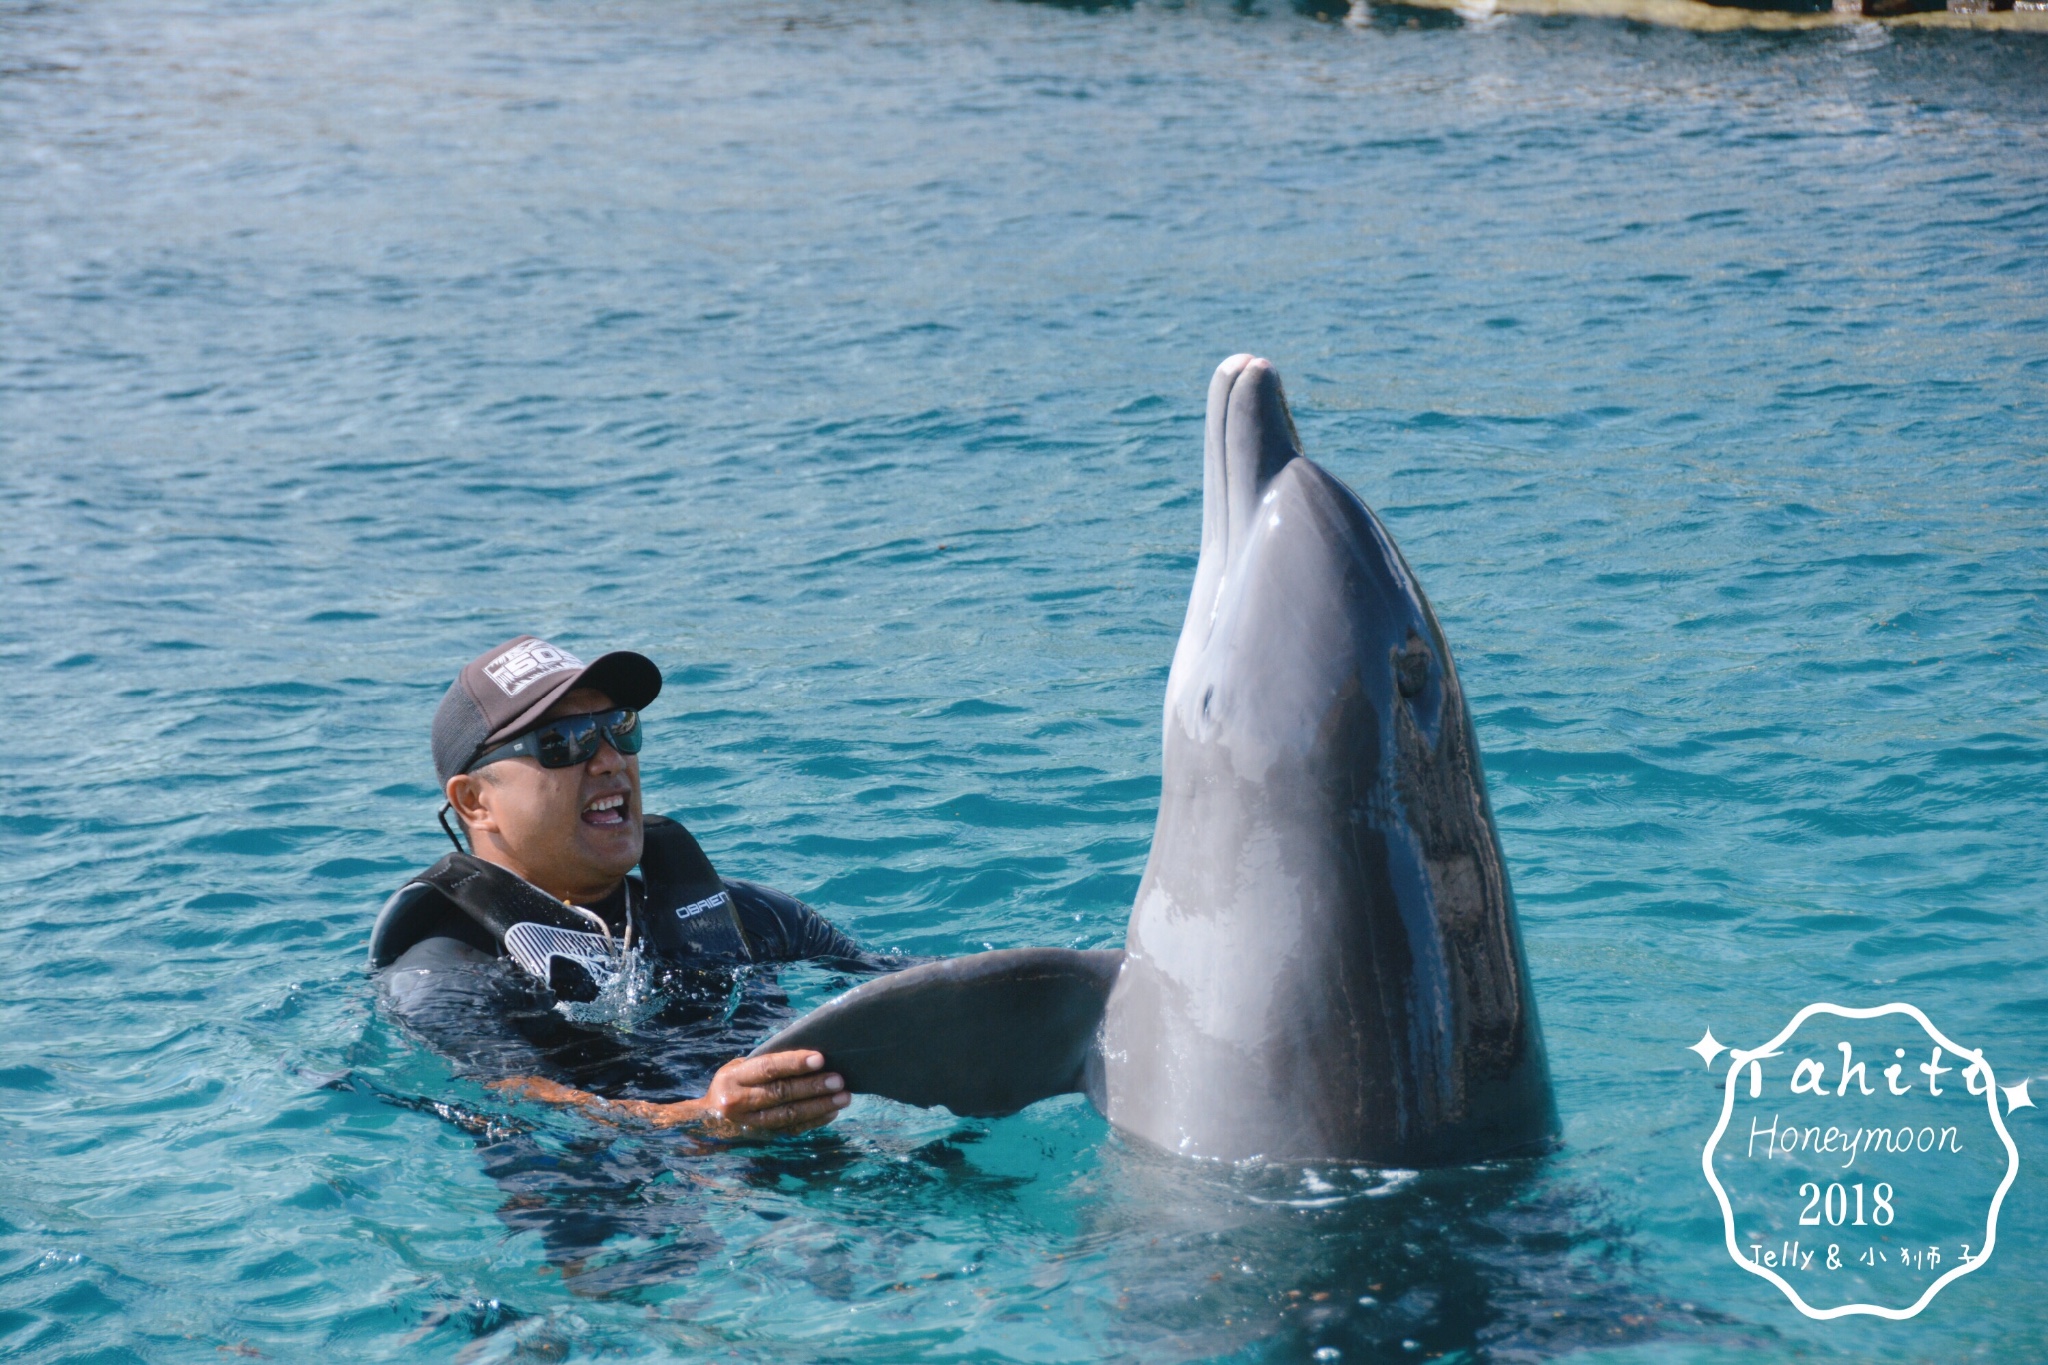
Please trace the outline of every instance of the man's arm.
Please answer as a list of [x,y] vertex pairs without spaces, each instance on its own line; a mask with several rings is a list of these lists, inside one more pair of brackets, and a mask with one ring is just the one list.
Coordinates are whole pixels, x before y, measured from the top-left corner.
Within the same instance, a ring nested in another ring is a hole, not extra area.
[[451,938],[429,938],[411,948],[378,977],[379,990],[395,1018],[472,1076],[497,1077],[486,1084],[543,1101],[578,1107],[596,1116],[627,1117],[663,1127],[689,1125],[720,1138],[798,1133],[823,1125],[851,1100],[839,1075],[823,1072],[823,1058],[815,1052],[795,1052],[732,1060],[718,1070],[702,1098],[670,1102],[607,1099],[592,1091],[545,1078],[540,1072],[569,1069],[587,1084],[636,1084],[659,1091],[671,1084],[623,1039],[608,1032],[579,1029],[552,1011],[547,993],[490,954]]
[[839,1074],[823,1072],[824,1057],[816,1052],[792,1051],[737,1059],[720,1068],[703,1098],[669,1103],[607,1099],[535,1076],[516,1077],[492,1083],[492,1088],[513,1092],[547,1103],[574,1106],[601,1118],[625,1116],[659,1127],[692,1126],[714,1137],[731,1139],[801,1133],[826,1124],[852,1100]]

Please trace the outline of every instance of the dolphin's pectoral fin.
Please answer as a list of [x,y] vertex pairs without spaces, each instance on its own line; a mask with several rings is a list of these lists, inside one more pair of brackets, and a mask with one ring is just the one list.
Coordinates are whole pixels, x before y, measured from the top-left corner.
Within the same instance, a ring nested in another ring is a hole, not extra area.
[[932,962],[869,981],[812,1012],[755,1048],[753,1055],[804,1048],[818,1050],[856,1093],[871,1093],[922,1107],[942,1106],[964,1117],[993,1117],[1013,1113],[1042,1098],[1080,1090],[1105,1003],[1123,961],[1123,952],[1015,948]]

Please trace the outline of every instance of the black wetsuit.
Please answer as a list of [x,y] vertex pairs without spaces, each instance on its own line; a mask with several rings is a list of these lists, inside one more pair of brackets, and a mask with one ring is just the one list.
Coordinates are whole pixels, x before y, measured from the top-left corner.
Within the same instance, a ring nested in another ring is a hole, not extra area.
[[487,1080],[531,1074],[608,1097],[670,1101],[701,1094],[715,1068],[746,1051],[787,1017],[788,1007],[764,965],[812,959],[846,971],[874,971],[898,964],[869,954],[798,899],[755,883],[718,877],[688,832],[671,820],[647,818],[648,849],[634,876],[594,907],[616,938],[625,935],[630,897],[634,930],[653,967],[657,1006],[628,1027],[573,1021],[557,1004],[591,994],[547,982],[505,954],[507,931],[544,923],[586,932],[595,928],[511,873],[465,854],[453,854],[403,888],[380,917],[371,952],[379,990],[392,1016],[469,1075]]

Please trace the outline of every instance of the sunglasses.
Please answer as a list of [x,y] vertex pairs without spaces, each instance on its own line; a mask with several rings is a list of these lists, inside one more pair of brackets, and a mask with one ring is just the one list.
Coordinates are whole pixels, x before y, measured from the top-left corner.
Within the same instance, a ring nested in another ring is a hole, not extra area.
[[597,754],[602,742],[609,742],[620,755],[638,754],[644,741],[637,710],[621,708],[608,711],[560,717],[540,726],[507,743],[491,749],[478,756],[464,771],[471,771],[497,761],[520,756],[532,756],[545,768],[555,769],[584,764]]

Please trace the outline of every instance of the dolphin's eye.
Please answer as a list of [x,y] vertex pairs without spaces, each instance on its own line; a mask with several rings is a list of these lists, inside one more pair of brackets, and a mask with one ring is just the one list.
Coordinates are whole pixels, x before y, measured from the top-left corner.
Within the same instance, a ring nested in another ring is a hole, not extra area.
[[1204,690],[1201,705],[1201,710],[1204,717],[1209,716],[1215,689],[1213,683]]
[[1427,684],[1432,656],[1430,649],[1418,634],[1411,631],[1405,645],[1390,651],[1390,659],[1399,690],[1403,696],[1413,698],[1420,694]]

